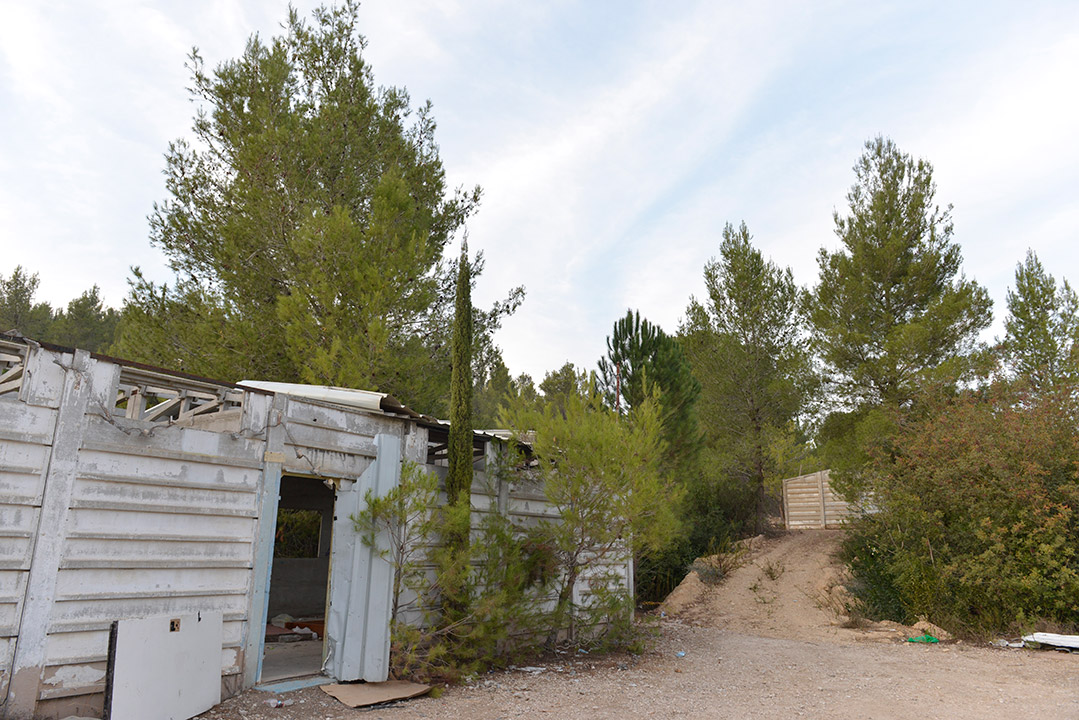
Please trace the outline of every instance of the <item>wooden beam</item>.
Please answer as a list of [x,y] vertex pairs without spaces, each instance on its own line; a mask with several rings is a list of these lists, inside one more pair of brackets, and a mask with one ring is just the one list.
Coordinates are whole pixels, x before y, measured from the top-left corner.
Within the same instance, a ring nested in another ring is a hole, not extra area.
[[128,393],[126,412],[125,414],[128,419],[140,419],[145,408],[145,398],[144,394],[141,390],[141,388],[135,387]]
[[182,402],[182,398],[172,398],[159,403],[151,408],[147,409],[142,419],[150,421],[154,421],[166,414],[179,407]]
[[222,400],[217,399],[195,407],[180,415],[178,419],[186,419],[208,413],[221,407],[222,405]]
[[0,376],[0,394],[20,388],[22,383],[24,366],[20,365],[8,370]]

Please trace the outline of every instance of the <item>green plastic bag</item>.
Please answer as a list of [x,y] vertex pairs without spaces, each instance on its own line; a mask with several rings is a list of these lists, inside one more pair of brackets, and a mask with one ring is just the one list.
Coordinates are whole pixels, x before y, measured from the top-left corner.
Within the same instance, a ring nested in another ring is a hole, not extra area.
[[936,644],[940,641],[935,637],[927,633],[920,636],[908,638],[907,642],[918,643]]

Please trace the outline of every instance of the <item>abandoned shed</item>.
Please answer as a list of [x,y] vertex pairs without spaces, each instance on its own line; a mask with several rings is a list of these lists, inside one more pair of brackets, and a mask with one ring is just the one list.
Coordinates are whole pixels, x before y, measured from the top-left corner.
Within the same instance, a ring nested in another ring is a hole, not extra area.
[[[403,461],[439,468],[447,426],[410,410],[389,396],[363,391],[257,382],[230,385],[17,338],[0,340],[0,699],[3,718],[105,716],[108,707],[138,708],[140,702],[162,705],[153,688],[155,660],[165,672],[183,650],[190,687],[178,694],[203,709],[221,698],[267,680],[323,673],[338,680],[385,681],[388,670],[391,565],[363,545],[351,522],[368,488],[383,494],[399,481]],[[500,439],[477,432],[474,443],[477,470],[472,499],[474,513],[499,512],[524,523],[553,513],[540,494],[484,472],[487,461],[499,452]],[[318,530],[309,552],[274,558],[281,509],[305,513]],[[318,641],[274,646],[274,633],[302,634]],[[277,616],[304,620],[275,629],[267,623]],[[123,673],[137,674],[141,665],[145,683],[132,683]],[[191,663],[193,658],[206,666],[200,674]]]

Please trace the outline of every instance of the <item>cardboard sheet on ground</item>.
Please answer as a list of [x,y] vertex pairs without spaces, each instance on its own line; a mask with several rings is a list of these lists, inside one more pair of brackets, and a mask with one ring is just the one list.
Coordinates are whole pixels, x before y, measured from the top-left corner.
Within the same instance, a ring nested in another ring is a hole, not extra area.
[[319,686],[323,691],[345,704],[354,708],[401,700],[419,696],[431,690],[429,685],[415,683],[403,681],[388,681],[373,683],[337,684]]

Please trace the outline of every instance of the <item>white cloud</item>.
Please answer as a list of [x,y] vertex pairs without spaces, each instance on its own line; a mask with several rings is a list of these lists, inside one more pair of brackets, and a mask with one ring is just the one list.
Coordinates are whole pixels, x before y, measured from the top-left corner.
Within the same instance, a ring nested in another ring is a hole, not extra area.
[[[680,263],[699,257],[700,232],[688,240],[666,217],[657,231],[642,227],[679,207],[680,184],[697,171],[705,156],[723,148],[769,75],[784,58],[780,52],[745,63],[754,53],[754,38],[790,32],[782,14],[764,10],[740,11],[703,5],[681,17],[641,28],[642,36],[626,38],[627,50],[620,75],[604,87],[570,87],[558,104],[563,120],[552,126],[527,125],[506,141],[471,159],[460,174],[478,178],[488,190],[480,216],[471,224],[472,236],[486,248],[489,274],[507,284],[525,283],[531,292],[525,305],[500,336],[509,364],[538,376],[567,359],[590,367],[598,357],[610,325],[630,305],[668,317],[674,295],[682,294],[676,305],[685,307],[686,267]],[[527,259],[522,262],[521,245],[527,247]],[[688,271],[699,276],[699,263]]]
[[[407,86],[416,102],[432,98],[450,185],[484,185],[484,206],[470,224],[472,248],[484,250],[488,263],[476,300],[487,303],[518,283],[528,286],[528,299],[497,338],[512,370],[540,376],[567,361],[593,366],[613,322],[629,306],[672,331],[692,294],[701,292],[701,266],[717,250],[722,223],[746,221],[765,254],[794,269],[799,283],[815,281],[817,249],[834,242],[831,213],[843,200],[862,141],[880,132],[892,136],[904,150],[934,161],[942,202],[952,202],[969,273],[988,285],[1000,304],[1015,264],[1029,244],[1058,275],[1076,266],[1074,189],[1079,186],[1079,141],[1072,127],[1079,110],[1072,87],[1079,62],[1079,12],[1067,3],[989,4],[976,14],[952,4],[783,3],[601,4],[418,1],[362,4],[360,18],[377,84]],[[146,214],[163,195],[162,155],[171,139],[187,134],[194,107],[187,101],[186,53],[197,44],[210,67],[239,54],[250,32],[272,37],[285,17],[287,4],[199,0],[185,5],[129,0],[115,3],[53,5],[6,3],[0,37],[0,219],[1,274],[20,263],[41,273],[43,296],[61,304],[96,281],[112,304],[121,302],[129,264],[145,265],[154,277],[167,278],[161,255],[147,244]],[[305,0],[298,9],[307,16],[317,0]]]

